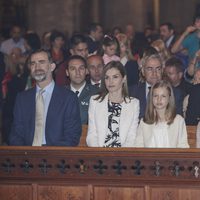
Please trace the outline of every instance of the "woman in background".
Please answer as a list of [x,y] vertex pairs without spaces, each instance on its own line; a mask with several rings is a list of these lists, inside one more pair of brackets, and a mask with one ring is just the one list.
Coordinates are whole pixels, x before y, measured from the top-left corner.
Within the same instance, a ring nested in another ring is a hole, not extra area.
[[128,87],[134,86],[133,85],[138,83],[139,79],[139,68],[138,63],[133,57],[130,46],[130,42],[126,35],[122,33],[118,33],[116,37],[119,43],[120,49],[120,61],[124,66],[126,70],[127,76],[127,81]]

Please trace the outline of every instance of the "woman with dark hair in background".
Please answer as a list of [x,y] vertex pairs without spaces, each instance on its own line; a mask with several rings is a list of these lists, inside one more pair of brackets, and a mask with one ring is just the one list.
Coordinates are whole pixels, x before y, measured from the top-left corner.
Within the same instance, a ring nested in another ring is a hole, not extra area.
[[41,48],[41,42],[39,37],[37,33],[26,33],[24,36],[25,41],[24,43],[26,51],[25,54],[28,55],[34,51],[35,51]]
[[24,63],[23,59],[18,59],[18,61],[15,66],[13,65],[14,69],[15,67],[15,72],[7,83],[7,89],[6,94],[4,98],[4,101],[2,113],[2,140],[3,144],[8,144],[8,140],[13,120],[13,111],[16,97],[18,93],[25,90],[27,84],[27,80],[29,76],[29,71],[27,65],[25,64]]
[[53,61],[56,65],[56,69],[54,71],[53,76],[56,83],[56,84],[60,85],[64,85],[69,84],[69,80],[66,75],[65,72],[66,65],[66,61],[69,56],[69,53],[66,51],[65,46],[65,37],[63,33],[56,30],[55,30],[51,32],[50,39],[51,49],[50,47],[50,52],[52,56]]

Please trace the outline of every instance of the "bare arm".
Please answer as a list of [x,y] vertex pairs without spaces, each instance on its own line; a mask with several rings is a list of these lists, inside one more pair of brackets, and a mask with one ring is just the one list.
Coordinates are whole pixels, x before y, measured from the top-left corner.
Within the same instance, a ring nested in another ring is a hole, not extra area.
[[192,26],[188,26],[184,32],[183,32],[179,38],[174,44],[171,50],[172,53],[176,53],[184,49],[184,46],[183,48],[182,43],[186,36],[190,34],[192,32],[196,30],[196,27]]
[[195,67],[197,62],[199,61],[200,57],[200,50],[198,50],[195,55],[193,59],[192,58],[187,69],[187,73],[191,76],[194,76],[195,70],[196,68]]

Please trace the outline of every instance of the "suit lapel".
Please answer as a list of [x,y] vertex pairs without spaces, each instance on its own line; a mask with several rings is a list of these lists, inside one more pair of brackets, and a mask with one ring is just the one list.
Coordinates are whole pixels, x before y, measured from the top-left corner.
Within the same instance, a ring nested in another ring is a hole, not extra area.
[[79,100],[80,102],[85,99],[85,96],[86,98],[89,94],[89,86],[86,84],[81,93],[79,97]]
[[140,88],[141,93],[142,101],[146,103],[146,84],[144,83],[141,84],[141,90]]
[[120,119],[120,123],[119,128],[120,126],[119,132],[122,144],[124,142],[126,135],[123,134],[126,133],[127,133],[127,129],[130,119],[131,119],[128,113],[129,113],[128,104],[127,105],[124,101],[124,103],[122,103],[122,107]]
[[[60,106],[62,106],[63,97],[62,99],[60,96],[60,94],[58,89],[56,85],[55,84],[53,91],[49,105],[47,113],[46,122],[46,124],[50,124],[54,122],[51,121],[51,116],[54,116],[58,114],[59,113],[54,112],[56,111],[58,111],[61,110],[57,108]],[[49,128],[46,125],[45,129]]]
[[98,117],[99,115],[98,119],[99,118],[98,120],[100,125],[100,129],[99,136],[101,146],[103,146],[105,141],[106,133],[107,135],[108,123],[108,104],[107,106],[108,102],[108,95],[106,95],[105,100],[104,98],[103,102],[99,103],[99,104],[97,112],[99,112]]
[[36,110],[36,88],[35,86],[32,90],[31,88],[30,98],[30,102],[28,110],[30,113],[29,113],[31,117],[32,115],[31,124],[32,127],[30,127],[31,133],[30,132],[31,136],[31,141],[33,141],[34,134],[35,128],[35,116],[36,112],[35,114]]

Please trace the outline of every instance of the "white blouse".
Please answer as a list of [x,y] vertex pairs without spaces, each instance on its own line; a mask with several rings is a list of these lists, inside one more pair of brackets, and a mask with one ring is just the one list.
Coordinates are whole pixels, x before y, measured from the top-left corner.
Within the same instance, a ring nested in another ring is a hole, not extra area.
[[168,148],[169,146],[168,130],[168,126],[166,122],[162,122],[158,123],[155,127],[154,125],[153,132],[152,143],[152,147],[151,144],[150,145],[151,147],[162,148]]

